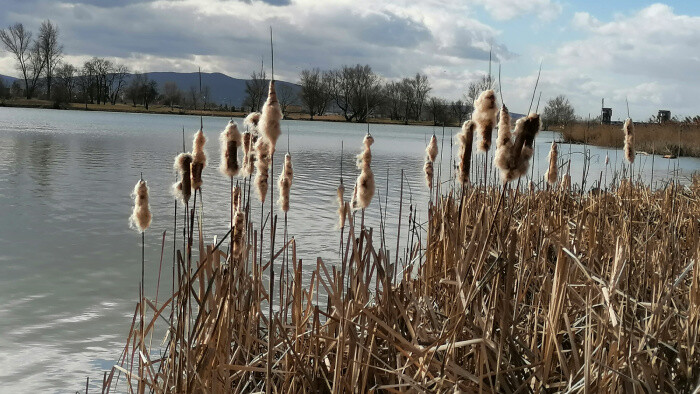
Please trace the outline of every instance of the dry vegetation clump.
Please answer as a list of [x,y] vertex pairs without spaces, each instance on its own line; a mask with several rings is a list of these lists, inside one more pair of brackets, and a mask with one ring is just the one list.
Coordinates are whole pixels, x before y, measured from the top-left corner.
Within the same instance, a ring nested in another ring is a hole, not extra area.
[[[654,153],[662,155],[700,157],[700,125],[670,122],[661,124],[655,123],[635,123],[635,147],[638,153]],[[569,124],[562,131],[563,142],[584,143],[599,146],[620,148],[624,147],[624,134],[620,132],[623,126],[615,125],[606,125],[582,122]]]
[[[689,392],[697,387],[700,369],[700,176],[688,187],[673,183],[655,192],[640,184],[630,184],[623,192],[571,193],[566,189],[503,189],[479,186],[444,196],[431,205],[426,239],[395,251],[372,243],[372,229],[357,227],[347,211],[347,245],[337,267],[319,258],[310,273],[297,256],[295,238],[276,248],[273,259],[287,249],[291,257],[290,279],[272,299],[276,308],[272,332],[266,310],[272,295],[264,288],[262,272],[271,260],[255,251],[258,238],[248,230],[253,226],[242,212],[235,214],[233,254],[224,249],[229,233],[216,244],[206,245],[200,236],[198,261],[191,261],[191,272],[182,252],[176,253],[177,279],[174,295],[158,306],[144,298],[147,324],[143,338],[133,324],[120,361],[105,380],[104,390],[136,391],[138,385],[155,393],[256,392],[272,388],[273,392],[568,392]],[[167,331],[162,348],[143,349],[144,374],[137,377],[133,369],[142,340],[157,328]]]

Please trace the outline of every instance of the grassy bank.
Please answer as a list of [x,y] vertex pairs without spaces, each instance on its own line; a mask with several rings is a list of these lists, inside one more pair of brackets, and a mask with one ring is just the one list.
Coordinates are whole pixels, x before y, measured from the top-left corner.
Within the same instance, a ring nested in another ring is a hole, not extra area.
[[[700,126],[696,125],[670,122],[661,124],[651,123],[641,123],[635,124],[635,143],[637,151],[662,155],[700,157]],[[624,136],[621,125],[609,125],[576,123],[565,127],[561,130],[564,141],[576,143],[585,143],[598,146],[607,147],[622,148]]]
[[[105,379],[104,390],[137,391],[138,381],[152,392],[260,392],[272,386],[272,392],[555,392],[689,392],[697,386],[700,373],[700,211],[700,176],[687,187],[671,184],[658,191],[626,182],[618,189],[592,194],[574,192],[565,186],[505,188],[469,187],[435,192],[426,223],[417,223],[415,212],[404,212],[397,230],[406,247],[378,236],[379,230],[363,227],[363,210],[347,216],[347,226],[337,234],[343,250],[336,266],[319,259],[304,266],[296,253],[296,240],[285,241],[274,217],[261,229],[248,219],[235,226],[246,229],[243,254],[232,254],[227,233],[217,244],[206,244],[201,233],[201,206],[186,212],[190,226],[188,246],[173,256],[177,282],[165,303],[143,298],[144,315],[137,308],[120,362]],[[165,330],[164,347],[152,350],[139,340],[156,332],[157,344]],[[249,185],[243,182],[243,211],[258,200],[247,200]],[[207,212],[206,217],[229,217],[228,206],[216,215]],[[143,372],[137,370],[139,356],[144,362]],[[274,281],[268,282],[269,271],[277,272]],[[138,323],[143,317],[145,329],[142,336]],[[274,303],[274,314],[267,312],[270,300]]]
[[[197,110],[177,108],[155,104],[149,105],[148,109],[141,105],[134,106],[129,104],[119,103],[113,104],[97,104],[72,103],[63,105],[62,109],[114,112],[162,114],[175,115],[212,116],[229,117],[244,117],[249,113],[240,111],[206,110]],[[10,107],[54,109],[54,105],[51,101],[35,99],[14,99],[10,100],[0,101],[0,106]],[[317,121],[340,122],[347,122],[342,115],[329,115],[315,116],[313,120]],[[368,121],[375,124],[388,124],[405,125],[403,121],[380,118],[373,118]],[[290,112],[285,119],[296,120],[310,120],[310,116],[306,113],[298,112]],[[414,125],[433,126],[432,122],[426,121],[410,121],[407,125]]]

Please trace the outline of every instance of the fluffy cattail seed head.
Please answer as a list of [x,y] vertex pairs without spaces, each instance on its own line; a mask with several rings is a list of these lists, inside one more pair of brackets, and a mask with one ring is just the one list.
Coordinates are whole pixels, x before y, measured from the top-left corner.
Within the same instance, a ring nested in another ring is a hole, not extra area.
[[433,179],[434,171],[433,162],[428,160],[428,158],[426,158],[426,160],[424,164],[424,170],[426,183],[429,189],[432,189],[433,185]]
[[258,127],[261,115],[261,113],[259,112],[253,112],[246,116],[244,120],[244,124],[248,129],[248,131],[252,133],[255,138],[259,134]]
[[173,195],[184,203],[187,204],[191,195],[191,166],[193,159],[191,154],[187,153],[180,153],[175,159],[173,168],[179,173],[180,181],[175,183],[173,186]]
[[460,145],[459,152],[459,164],[458,179],[460,183],[464,185],[469,181],[469,177],[474,131],[476,127],[475,121],[469,120],[462,125],[462,131],[456,136]]
[[[526,117],[517,119],[514,132],[515,136],[515,142],[506,141],[505,136],[501,136],[501,132],[499,129],[499,149],[497,149],[495,162],[500,171],[501,178],[504,183],[511,181],[520,177],[526,173],[529,167],[529,161],[533,154],[534,139],[541,126],[539,115],[532,113]],[[503,145],[501,145],[500,138],[503,137]]]
[[548,169],[545,175],[546,180],[550,185],[554,185],[556,183],[558,176],[558,166],[557,168],[558,150],[557,145],[553,140],[548,157],[549,164]]
[[241,144],[241,135],[235,122],[230,121],[224,130],[220,135],[221,161],[219,169],[222,174],[229,177],[232,177],[238,174],[240,168],[238,162],[238,148]]
[[245,132],[242,136],[243,159],[242,170],[244,175],[249,175],[253,173],[253,167],[255,160],[255,156],[253,146],[253,134],[249,132]]
[[192,157],[193,159],[191,167],[192,189],[196,190],[200,188],[202,184],[202,172],[206,164],[206,155],[204,151],[204,147],[206,139],[201,129],[194,135]]
[[133,228],[142,233],[150,226],[152,219],[152,215],[150,211],[149,198],[149,190],[145,180],[139,180],[135,186],[131,196],[134,198],[134,207],[131,215],[129,219],[130,227]]
[[274,154],[277,140],[281,134],[281,122],[283,115],[277,97],[275,89],[275,84],[272,79],[269,84],[268,95],[267,99],[262,109],[262,113],[260,117],[259,125],[260,133],[269,141],[270,147],[270,154]]
[[257,159],[255,162],[256,171],[255,182],[257,193],[260,201],[264,202],[268,188],[268,180],[269,174],[268,174],[270,159],[269,142],[263,137],[258,139],[255,145]]
[[289,209],[290,194],[290,190],[292,183],[293,175],[293,171],[291,159],[291,156],[288,152],[285,156],[283,171],[281,173],[278,179],[278,183],[279,195],[278,204],[283,212],[287,212]]
[[428,160],[432,162],[435,162],[438,152],[437,139],[435,135],[433,135],[427,147],[426,148],[426,155]]
[[240,258],[244,253],[246,248],[245,241],[245,226],[246,228],[245,213],[241,210],[236,210],[234,217],[234,221],[233,228],[231,236],[232,246],[232,254],[234,258]]
[[482,138],[479,145],[479,149],[483,151],[487,151],[490,149],[493,129],[496,124],[496,120],[498,109],[496,103],[496,99],[495,92],[490,89],[482,92],[474,103],[474,110],[472,115],[472,119],[476,123],[478,132],[479,132]]
[[512,143],[511,122],[511,118],[507,107],[503,105],[500,112],[496,150],[494,158],[494,163],[502,172],[507,170],[511,160],[513,141]]
[[626,160],[630,163],[633,163],[635,158],[635,147],[634,128],[634,124],[630,118],[627,118],[624,123],[623,130],[625,135],[624,140],[624,151]]
[[235,186],[233,189],[232,194],[232,209],[235,211],[239,209],[240,209],[241,190],[239,186]]
[[363,169],[356,181],[357,189],[357,195],[355,200],[357,209],[361,209],[365,208],[369,206],[375,192],[375,181],[372,169],[368,167]]
[[337,212],[339,220],[337,226],[338,230],[344,228],[346,217],[345,205],[344,200],[344,192],[345,190],[341,179],[341,182],[337,189],[337,197],[336,201],[338,206]]

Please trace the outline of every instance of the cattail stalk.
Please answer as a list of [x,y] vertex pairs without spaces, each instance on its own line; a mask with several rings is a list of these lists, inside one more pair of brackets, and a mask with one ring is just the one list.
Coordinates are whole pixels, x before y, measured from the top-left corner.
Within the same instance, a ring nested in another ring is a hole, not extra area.
[[557,158],[558,160],[558,150],[556,142],[552,141],[550,151],[548,156],[549,166],[547,171],[545,175],[546,180],[550,185],[554,185],[557,181],[558,175]]
[[242,134],[242,144],[243,158],[242,171],[244,175],[249,175],[253,173],[253,167],[255,160],[253,145],[253,134],[247,131]]
[[457,134],[457,138],[460,145],[459,152],[458,180],[464,187],[469,181],[469,177],[473,140],[476,124],[471,119],[463,123],[461,132]]
[[472,119],[476,123],[477,129],[482,138],[479,145],[479,149],[483,151],[487,151],[490,149],[493,129],[496,124],[496,120],[498,109],[496,105],[496,97],[494,91],[490,89],[482,92],[474,103],[474,110],[472,115]]
[[288,153],[285,155],[283,169],[278,179],[279,196],[278,203],[281,210],[286,213],[289,209],[289,202],[290,190],[292,182],[293,176],[293,171],[291,159],[291,155]]
[[268,189],[268,182],[270,159],[269,143],[265,137],[260,137],[255,144],[256,157],[255,165],[256,169],[255,180],[256,190],[260,201],[264,203]]
[[241,144],[241,135],[235,122],[230,121],[220,135],[221,160],[219,169],[222,174],[231,178],[237,175],[240,169],[238,162],[238,148]]
[[173,186],[173,195],[187,205],[191,196],[191,165],[193,161],[193,156],[189,153],[181,153],[176,158],[173,166],[175,170],[179,172],[180,181],[175,183]]
[[526,117],[517,119],[514,132],[515,142],[507,132],[499,130],[498,144],[495,162],[500,171],[501,178],[504,183],[511,181],[525,175],[529,167],[529,162],[534,152],[534,139],[541,126],[540,118],[538,114],[532,113]]

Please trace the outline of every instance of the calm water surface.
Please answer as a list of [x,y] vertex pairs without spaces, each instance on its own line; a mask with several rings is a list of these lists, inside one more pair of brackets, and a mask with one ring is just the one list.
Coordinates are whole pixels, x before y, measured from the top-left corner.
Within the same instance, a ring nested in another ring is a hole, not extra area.
[[[154,221],[146,236],[146,295],[154,299],[163,231],[167,231],[162,286],[169,289],[172,240],[173,201],[169,189],[174,180],[172,159],[182,147],[182,126],[186,131],[188,150],[199,118],[180,116],[0,108],[0,306],[0,392],[73,392],[84,389],[86,375],[100,382],[103,370],[109,369],[118,356],[133,314],[140,274],[140,235],[129,229],[127,220],[132,204],[130,193],[141,172],[149,183]],[[366,125],[339,123],[284,121],[274,168],[276,181],[287,146],[286,133],[290,134],[294,173],[288,231],[298,239],[299,257],[311,266],[319,255],[329,264],[337,263],[338,232],[334,230],[336,219],[333,202],[340,174],[341,140],[344,144],[343,164],[347,199],[356,173],[353,156],[359,152]],[[443,174],[449,174],[450,136],[459,130],[446,128],[443,142],[441,128],[372,124],[374,169],[378,193],[366,215],[366,224],[379,229],[379,196],[388,215],[387,242],[394,246],[399,204],[400,169],[406,170],[403,213],[407,213],[410,202],[419,206],[419,216],[424,217],[428,196],[422,174],[422,162],[427,139],[435,131],[443,148]],[[204,118],[209,163],[204,173],[204,234],[209,241],[226,233],[229,214],[228,181],[215,170],[219,163],[218,134],[226,124],[227,118]],[[619,151],[588,147],[591,156],[588,184],[602,174],[610,181],[613,169],[622,167],[622,155]],[[700,168],[700,159],[667,160],[655,157],[654,176],[656,182],[676,176],[683,181]],[[583,172],[583,146],[560,145],[560,158],[571,161],[572,180],[580,183]],[[534,176],[540,180],[546,168],[546,154],[554,134],[542,131],[537,139]],[[634,170],[646,179],[651,179],[652,156],[639,155]],[[259,204],[253,206],[252,218],[259,218]],[[612,161],[607,171],[603,161],[608,153]],[[476,160],[483,160],[483,153],[474,153]],[[388,210],[383,203],[388,196]]]

